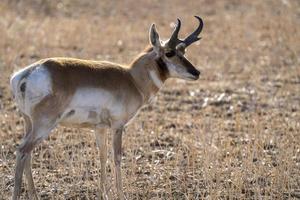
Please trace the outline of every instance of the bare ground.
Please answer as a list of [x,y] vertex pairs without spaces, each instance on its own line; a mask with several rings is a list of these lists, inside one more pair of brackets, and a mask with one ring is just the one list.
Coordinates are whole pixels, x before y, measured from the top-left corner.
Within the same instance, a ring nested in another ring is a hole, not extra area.
[[[195,82],[169,80],[152,104],[143,108],[138,117],[126,130],[123,147],[122,168],[125,194],[130,199],[296,199],[300,197],[300,2],[296,0],[251,0],[239,1],[193,0],[183,2],[179,0],[169,1],[136,1],[132,0],[120,1],[34,0],[23,1],[11,0],[2,0],[0,4],[0,166],[0,199],[10,199],[14,180],[15,151],[23,135],[23,122],[12,100],[9,90],[9,77],[12,72],[41,58],[59,56],[68,56],[87,59],[109,60],[114,62],[129,63],[148,43],[148,30],[151,23],[155,22],[161,35],[166,38],[170,35],[172,24],[178,16],[183,21],[182,35],[188,34],[197,25],[192,16],[196,14],[203,17],[205,24],[201,41],[189,49],[187,55],[202,72],[200,80]],[[33,170],[36,187],[41,199],[96,199],[100,165],[93,132],[82,129],[69,129],[60,127],[34,151]],[[109,179],[113,181],[112,172],[113,166],[110,158],[108,165]],[[111,194],[116,194],[111,183]],[[28,198],[24,189],[23,198]]]

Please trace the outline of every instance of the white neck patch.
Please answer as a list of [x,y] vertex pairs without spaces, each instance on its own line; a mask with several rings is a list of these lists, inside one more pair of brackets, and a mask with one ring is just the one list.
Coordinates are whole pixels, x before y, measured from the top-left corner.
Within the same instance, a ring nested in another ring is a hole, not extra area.
[[163,83],[160,78],[159,78],[154,70],[150,70],[150,76],[152,80],[156,86],[156,87],[161,88],[163,84]]

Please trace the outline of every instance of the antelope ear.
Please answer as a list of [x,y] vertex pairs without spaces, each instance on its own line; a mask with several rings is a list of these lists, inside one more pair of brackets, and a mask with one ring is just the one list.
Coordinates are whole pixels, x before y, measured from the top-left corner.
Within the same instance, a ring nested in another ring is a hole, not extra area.
[[149,35],[150,42],[152,46],[157,48],[161,47],[160,38],[159,40],[159,35],[156,30],[155,24],[152,24],[150,28]]

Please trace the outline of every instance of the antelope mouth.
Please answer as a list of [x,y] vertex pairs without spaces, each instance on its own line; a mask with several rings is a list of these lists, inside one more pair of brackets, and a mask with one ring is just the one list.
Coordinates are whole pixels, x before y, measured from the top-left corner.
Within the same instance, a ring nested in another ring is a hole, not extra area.
[[196,70],[192,70],[190,71],[189,72],[189,76],[187,78],[191,80],[198,80],[200,75],[200,71]]
[[190,76],[186,78],[188,78],[188,80],[198,80],[199,78],[199,76]]

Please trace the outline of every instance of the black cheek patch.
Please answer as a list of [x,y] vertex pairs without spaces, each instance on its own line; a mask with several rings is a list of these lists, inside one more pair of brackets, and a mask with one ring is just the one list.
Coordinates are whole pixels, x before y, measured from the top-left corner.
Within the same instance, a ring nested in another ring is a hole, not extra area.
[[156,61],[156,63],[158,66],[159,72],[161,77],[165,78],[166,79],[169,73],[169,71],[167,67],[167,65],[163,60],[162,58],[158,58]]
[[20,86],[20,90],[23,94],[25,92],[26,88],[26,83],[24,81]]

